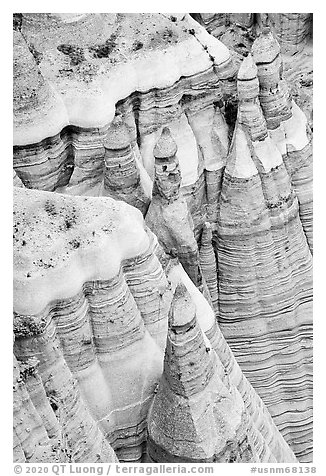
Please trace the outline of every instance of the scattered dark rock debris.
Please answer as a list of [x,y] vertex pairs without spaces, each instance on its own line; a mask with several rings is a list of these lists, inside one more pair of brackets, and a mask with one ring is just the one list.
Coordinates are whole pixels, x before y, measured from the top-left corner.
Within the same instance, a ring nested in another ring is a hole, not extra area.
[[39,267],[47,269],[53,267],[53,265],[49,263],[44,262],[41,258],[40,260],[37,261],[36,265]]
[[14,312],[14,320],[13,325],[14,333],[17,338],[31,336],[35,335],[39,335],[43,333],[46,326],[46,318],[41,319],[37,322],[32,316],[21,315]]
[[282,207],[284,205],[290,201],[291,197],[289,196],[287,197],[280,197],[278,201],[274,203],[268,202],[266,204],[267,208],[271,209],[278,208]]
[[229,463],[234,463],[236,460],[236,455],[233,453],[231,453],[229,461]]
[[68,219],[65,219],[65,223],[66,229],[70,229],[73,225],[73,224],[72,220]]
[[70,214],[64,217],[64,222],[63,226],[60,226],[60,229],[64,231],[66,231],[70,229],[76,224],[76,219],[75,210],[74,208]]
[[26,245],[26,241],[24,240],[22,240],[22,246],[25,246]]
[[79,248],[81,243],[76,239],[74,239],[70,241],[69,244],[70,245],[71,245],[73,249],[77,249]]
[[191,35],[195,35],[195,30],[193,29],[189,29],[188,31]]
[[177,18],[175,16],[171,15],[170,18],[172,22],[176,22],[177,20]]
[[22,13],[14,13],[13,16],[13,29],[16,31],[21,31],[22,23]]
[[93,47],[90,47],[89,50],[93,55],[96,58],[107,58],[113,51],[117,45],[116,41],[117,35],[116,33],[113,33],[106,41],[104,44],[97,45]]
[[78,65],[85,60],[85,58],[83,49],[77,46],[70,45],[64,44],[62,44],[56,47],[61,52],[69,57],[71,61],[71,66],[76,66]]
[[163,33],[163,39],[168,41],[168,43],[169,41],[170,43],[174,36],[174,34],[173,30],[169,29],[166,29]]
[[55,206],[54,203],[49,200],[48,199],[45,203],[44,208],[48,215],[52,216],[56,216],[57,215],[57,211]]
[[19,365],[20,371],[19,379],[24,382],[31,376],[36,376],[37,374],[37,369],[39,362],[36,357],[32,357],[26,361],[20,361]]
[[144,46],[143,43],[141,41],[135,41],[133,44],[132,48],[134,52],[135,51],[139,50]]

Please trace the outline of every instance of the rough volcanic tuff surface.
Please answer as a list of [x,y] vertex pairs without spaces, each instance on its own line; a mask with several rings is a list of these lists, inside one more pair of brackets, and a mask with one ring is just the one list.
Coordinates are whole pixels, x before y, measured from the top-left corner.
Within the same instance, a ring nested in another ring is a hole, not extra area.
[[[310,14],[170,14],[15,14],[14,23],[14,460],[24,462],[111,462],[291,462],[312,460],[312,125],[311,84],[301,84],[298,77],[311,69]],[[234,48],[240,34],[245,46]]]

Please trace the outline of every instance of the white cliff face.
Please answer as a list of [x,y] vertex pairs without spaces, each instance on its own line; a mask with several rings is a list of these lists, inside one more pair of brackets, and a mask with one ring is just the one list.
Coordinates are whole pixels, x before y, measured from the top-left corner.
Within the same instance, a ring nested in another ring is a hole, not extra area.
[[[51,346],[55,345],[63,363],[76,379],[83,403],[102,432],[123,459],[137,460],[141,458],[146,431],[146,415],[157,383],[162,371],[163,353],[157,340],[161,331],[166,332],[166,322],[159,323],[167,317],[159,314],[157,324],[146,326],[146,316],[142,314],[137,294],[142,286],[131,282],[136,278],[138,266],[134,259],[144,259],[149,252],[151,239],[144,229],[140,212],[122,202],[117,202],[110,199],[74,198],[43,192],[37,192],[25,190],[25,194],[17,194],[15,201],[15,257],[14,324],[16,333],[15,354],[23,361],[35,352],[30,343],[31,339],[40,351],[41,366],[44,370],[51,359]],[[160,292],[160,303],[169,311],[166,303],[170,291],[158,260],[153,257],[153,264],[148,262],[141,273],[145,278],[148,273],[153,291]],[[49,377],[44,376],[43,385],[47,388]],[[60,378],[61,370],[57,369],[56,377]],[[44,346],[44,339],[48,340],[48,348]]]
[[[89,14],[80,18],[72,26],[59,18],[46,20],[40,24],[38,15],[24,15],[22,32],[27,41],[31,43],[41,56],[38,73],[45,88],[49,90],[45,96],[40,98],[39,110],[34,112],[35,116],[28,125],[28,114],[17,117],[15,126],[14,141],[15,145],[33,144],[59,133],[65,126],[70,125],[84,128],[103,127],[109,124],[113,119],[117,102],[131,95],[134,91],[145,92],[155,88],[160,89],[171,86],[182,77],[188,77],[205,71],[212,66],[208,54],[203,54],[202,44],[193,36],[188,33],[188,29],[194,26],[191,18],[186,16],[175,24],[167,16],[154,14],[143,14],[138,19],[136,14],[123,14],[112,22],[112,14]],[[231,59],[227,48],[204,31],[200,30],[204,40],[212,44],[212,50],[218,63],[223,64]],[[173,40],[170,45],[154,35],[153,42],[155,47],[151,48],[150,40],[145,34],[145,30],[149,27],[170,35]],[[34,61],[19,36],[17,32],[17,42],[22,43],[22,53],[28,62]],[[70,75],[69,53],[74,59],[74,52],[76,57],[75,63],[79,61],[78,55],[83,59],[76,69],[72,58],[73,73]],[[141,40],[145,38],[146,43],[139,49],[133,44],[136,36]],[[112,49],[109,62],[104,52],[100,51],[100,46]],[[77,50],[70,53],[69,46],[74,41],[78,43]],[[127,33],[123,38],[118,34],[121,28]],[[60,52],[60,45],[67,43],[67,51],[62,47]],[[111,37],[112,45],[104,42]],[[72,36],[72,32],[78,32],[78,38]]]
[[[131,146],[147,191],[151,190],[150,176],[153,180],[153,146],[164,126],[168,124],[178,144],[183,187],[195,184],[205,165],[209,171],[218,168],[218,157],[213,158],[211,140],[204,139],[197,126],[215,129],[216,117],[220,112],[212,104],[228,93],[234,72],[229,51],[222,43],[212,37],[187,15],[175,21],[164,15],[143,14],[139,18],[132,14],[123,14],[113,19],[111,14],[95,15],[90,14],[71,24],[56,18],[44,18],[37,24],[37,16],[27,15],[23,17],[21,32],[15,32],[15,46],[14,137],[15,151],[14,168],[27,187],[76,194],[103,195],[104,140],[111,135],[110,125],[116,115],[121,115],[129,131]],[[197,97],[201,118],[191,119],[196,110],[191,111]],[[219,119],[218,137],[223,136],[223,147],[227,146],[222,124]],[[202,95],[202,86],[208,83],[210,88],[205,87],[205,99]],[[204,105],[208,107],[209,115],[200,111]],[[198,147],[205,152],[203,159],[198,151]]]
[[[24,14],[14,40],[14,353],[22,380],[15,384],[15,460],[32,462],[53,460],[91,462],[116,460],[134,462],[154,461],[281,462],[310,461],[311,455],[311,253],[312,245],[311,136],[305,115],[292,98],[282,76],[279,44],[267,30],[255,42],[251,54],[243,60],[236,82],[238,63],[225,45],[187,14]],[[191,435],[191,444],[177,445],[164,429],[170,420],[180,426],[180,435]],[[190,341],[185,333],[190,317],[175,300],[181,285],[194,317]],[[254,26],[253,14],[234,14],[236,21],[246,29]],[[187,357],[206,363],[192,374]],[[175,369],[181,371],[185,392],[180,397]],[[206,406],[214,416],[203,425]],[[31,421],[34,434],[29,438],[24,429]],[[166,414],[161,402],[168,400],[171,407]],[[223,421],[223,432],[213,418]],[[205,390],[195,387],[203,379]],[[291,410],[293,403],[298,408],[296,416]],[[72,447],[68,456],[61,448]]]

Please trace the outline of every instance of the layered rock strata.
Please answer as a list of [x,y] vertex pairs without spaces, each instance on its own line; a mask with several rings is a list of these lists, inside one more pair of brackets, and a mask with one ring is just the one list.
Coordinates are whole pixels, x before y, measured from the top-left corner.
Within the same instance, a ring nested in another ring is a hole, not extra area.
[[150,200],[150,190],[147,195],[142,183],[140,171],[137,164],[134,152],[131,146],[129,132],[126,125],[119,116],[116,116],[110,127],[104,144],[105,152],[104,156],[105,164],[104,187],[104,195],[110,196],[118,200],[122,200],[139,209],[144,215],[147,211]]
[[[304,236],[311,247],[311,142],[304,115],[292,100],[282,76],[282,63],[277,42],[266,32],[255,41],[252,56],[243,61],[235,89],[235,64],[228,49],[187,14],[22,14],[14,32],[14,146],[15,226],[14,352],[24,381],[16,384],[15,455],[16,461],[115,461],[146,461],[148,413],[157,390],[151,417],[151,460],[185,461],[189,458],[222,461],[296,462],[285,438],[301,461],[311,460],[311,256]],[[204,403],[226,423],[223,430],[212,415],[207,426],[182,425],[178,392],[181,383],[185,418],[197,418]],[[176,428],[192,437],[193,454],[186,442],[177,446],[166,428],[160,426],[163,419],[176,421]],[[248,46],[256,33],[256,17],[251,14],[233,14],[238,31],[249,32]],[[111,198],[122,200],[147,213],[145,229],[140,212]],[[159,399],[167,399],[171,413],[159,412]],[[188,349],[194,358],[194,373],[188,371]],[[181,325],[183,304],[193,322],[186,321]],[[201,394],[197,389],[202,377],[207,387]],[[184,403],[193,401],[201,397],[198,407]],[[239,100],[236,125],[234,114]],[[175,379],[178,371],[185,379]],[[229,154],[229,141],[235,129]]]
[[156,234],[165,252],[171,256],[178,257],[184,268],[192,280],[196,285],[200,285],[199,253],[196,240],[194,236],[194,225],[188,207],[186,199],[180,195],[181,175],[177,155],[177,146],[168,128],[164,128],[162,134],[157,143],[153,151],[155,159],[155,175],[153,187],[152,200],[146,216],[146,223]]
[[[102,192],[101,184],[107,169],[104,142],[112,140],[109,127],[115,115],[122,117],[128,128],[132,147],[141,176],[147,184],[146,194],[150,188],[148,178],[142,170],[143,165],[152,179],[154,170],[153,147],[164,126],[168,124],[177,140],[180,152],[180,164],[184,186],[193,185],[198,179],[198,160],[196,139],[185,113],[191,106],[192,100],[197,98],[203,108],[230,96],[235,92],[234,69],[230,55],[226,47],[209,35],[187,15],[178,17],[153,14],[142,14],[139,19],[135,14],[104,15],[86,15],[72,21],[53,15],[23,14],[20,30],[15,32],[15,102],[14,165],[16,172],[27,187],[53,191],[98,195]],[[147,34],[158,29],[158,34]],[[148,70],[147,64],[156,65]],[[23,79],[27,66],[28,76]],[[78,40],[79,46],[71,44]]]
[[[174,290],[180,282],[186,287],[195,306],[196,312],[196,318],[201,328],[210,342],[209,346],[214,350],[224,367],[223,374],[223,384],[227,387],[236,387],[242,398],[247,412],[251,415],[250,420],[254,427],[255,443],[260,460],[266,460],[266,443],[268,447],[267,454],[272,454],[276,461],[297,461],[292,451],[289,447],[279,432],[267,408],[242,372],[217,323],[213,309],[198,289],[194,285],[182,269],[182,267],[173,260],[166,259],[162,255],[162,251],[159,246],[155,248],[155,252],[162,263]],[[188,302],[187,309],[193,309],[192,305]]]
[[[32,419],[43,428],[38,439],[34,441],[35,450],[26,450],[26,461],[109,461],[115,458],[110,443],[122,461],[140,461],[146,451],[146,426],[148,410],[162,372],[163,354],[159,347],[167,336],[167,316],[173,292],[180,279],[186,285],[202,325],[211,331],[212,341],[216,342],[216,323],[208,303],[180,266],[172,263],[149,231],[140,231],[137,224],[139,215],[128,206],[110,199],[83,198],[83,204],[76,198],[25,190],[23,196],[17,190],[15,216],[15,314],[14,323],[15,339],[14,352],[22,367],[27,369],[25,378],[28,398],[32,401],[38,414]],[[277,458],[289,461],[294,457],[271,422],[263,424],[259,411],[253,417],[272,440],[272,444],[281,448]],[[256,427],[254,440],[259,442],[259,453],[275,461]],[[110,278],[120,261],[112,261],[112,244],[116,256],[122,260],[118,274]],[[23,438],[19,436],[21,443],[16,445],[15,460],[22,461],[20,446],[24,446]],[[36,355],[40,368],[36,374],[31,361]],[[125,235],[125,226],[134,230],[135,236]],[[70,274],[71,266],[78,267],[79,272]],[[86,214],[93,217],[89,223],[82,218]],[[50,288],[47,283],[49,279],[58,284]],[[26,417],[22,416],[23,429],[27,424]],[[145,307],[145,296],[151,305]],[[122,213],[118,221],[113,215]],[[73,225],[67,228],[68,219]],[[237,378],[242,375],[238,368]],[[97,447],[101,440],[102,450]],[[228,452],[231,459],[235,457]]]
[[[270,462],[277,461],[267,444],[252,423],[239,393],[234,386],[225,380],[225,370],[221,362],[197,323],[195,306],[184,285],[180,283],[176,289],[170,312],[168,337],[165,354],[163,375],[153,402],[149,416],[149,429],[148,452],[151,462],[250,462],[257,461]],[[295,461],[293,454],[287,449],[285,458]],[[274,436],[278,436],[277,429]]]
[[[216,222],[216,206],[228,145],[228,128],[220,108],[235,96],[235,69],[227,48],[208,34],[190,16],[141,15],[139,23],[134,15],[86,15],[70,19],[57,15],[42,16],[31,14],[23,14],[19,30],[15,32],[15,128],[14,169],[26,187],[79,195],[107,195],[122,199],[146,211],[154,177],[154,164],[153,149],[164,126],[168,125],[177,143],[182,181],[181,187],[194,222],[194,234],[198,243],[205,218],[204,207],[207,200],[209,220]],[[162,32],[161,40],[145,33],[155,26]],[[108,40],[101,45],[96,28],[104,35],[111,33]],[[154,61],[154,74],[145,75],[146,65]],[[165,66],[161,72],[157,59],[162,54],[162,46]],[[133,74],[129,82],[116,81],[118,76],[129,77],[131,69]],[[131,43],[132,33],[138,33],[140,39],[137,45]],[[27,62],[32,73],[23,80]],[[127,180],[130,188],[122,190],[121,181]],[[81,46],[70,44],[78,38]],[[177,71],[175,59],[176,53],[179,58]],[[103,108],[105,101],[111,108]]]
[[252,48],[252,53],[258,69],[259,89],[259,99],[271,137],[280,151],[299,202],[300,217],[311,252],[313,248],[312,237],[313,213],[313,195],[312,184],[313,174],[311,133],[305,116],[292,99],[287,84],[282,78],[282,59],[280,55],[280,46],[267,27],[255,41]]
[[191,14],[198,22],[230,48],[235,62],[240,65],[243,58],[250,52],[253,42],[265,27],[270,27],[274,35],[279,41],[284,58],[284,77],[288,82],[297,103],[305,113],[311,128],[313,123],[312,104],[313,63],[312,58],[312,14],[306,13],[266,13],[244,14],[226,14],[213,13],[209,14]]
[[225,32],[227,27],[238,27],[242,28],[251,29],[256,21],[255,14],[251,13],[198,13],[196,14],[191,14],[193,18],[205,27],[209,33],[216,37],[220,37]]
[[268,25],[272,28],[275,35],[280,43],[283,53],[288,53],[293,54],[303,49],[307,42],[312,36],[312,27],[313,17],[312,13],[269,13],[265,14],[259,14],[261,15],[259,19],[263,25]]
[[[311,257],[299,216],[299,204],[280,151],[271,138],[258,98],[258,81],[253,60],[250,56],[244,62],[239,72],[238,90],[240,99],[237,123],[222,185],[218,225],[219,321],[222,330],[242,369],[269,409],[282,433],[302,461],[311,459],[312,361],[311,343],[312,335],[312,292]],[[264,365],[257,367],[257,356]]]
[[201,239],[201,244],[199,252],[200,262],[200,266],[206,283],[208,288],[213,308],[218,317],[219,300],[218,291],[218,267],[216,262],[216,258],[213,246],[212,239],[212,228],[209,222],[206,222],[203,229]]
[[232,40],[239,51],[247,45],[239,43],[236,45],[235,40],[240,38],[237,33],[243,29],[247,34],[243,37],[245,43],[250,42],[252,36],[256,35],[263,27],[270,26],[281,45],[283,53],[290,54],[296,53],[304,48],[307,42],[312,36],[312,13],[197,13],[192,15],[194,19],[204,26],[208,32],[218,38],[222,38],[227,42]]
[[[22,362],[36,355],[40,362],[40,374],[49,399],[52,395],[58,399],[57,406],[62,409],[70,438],[84,454],[73,458],[77,461],[93,461],[93,449],[104,435],[121,460],[136,461],[141,460],[146,440],[146,419],[154,388],[161,374],[163,354],[158,342],[165,340],[170,291],[158,260],[150,252],[151,240],[143,228],[140,213],[122,202],[86,198],[82,200],[57,194],[23,190],[15,195],[15,276],[14,302],[15,356]],[[79,419],[84,421],[82,428],[88,431],[90,450],[85,443],[79,447],[78,440],[84,437],[79,428]],[[150,302],[144,314],[144,293]]]
[[[50,462],[54,461],[73,462],[111,462],[118,461],[115,453],[91,415],[84,401],[76,380],[71,373],[59,349],[58,341],[53,326],[47,325],[47,330],[42,333],[38,332],[39,323],[33,323],[29,316],[24,319],[18,315],[14,324],[16,338],[14,350],[15,354],[14,361],[14,414],[13,418],[14,432],[14,461],[21,462]],[[39,363],[39,370],[34,369]]]
[[[13,453],[14,461],[19,462],[41,462],[54,460],[56,455],[54,449],[51,445],[50,437],[57,437],[57,429],[58,425],[49,403],[45,397],[45,406],[43,407],[42,397],[33,392],[35,401],[35,406],[24,383],[23,376],[28,375],[35,375],[35,362],[31,362],[24,366],[23,372],[21,372],[17,361],[14,356],[13,379],[13,425],[14,429],[13,438]],[[48,433],[42,418],[36,409],[38,407],[42,408],[44,416],[48,423]],[[41,384],[39,387],[45,392]],[[55,422],[51,422],[54,418]]]

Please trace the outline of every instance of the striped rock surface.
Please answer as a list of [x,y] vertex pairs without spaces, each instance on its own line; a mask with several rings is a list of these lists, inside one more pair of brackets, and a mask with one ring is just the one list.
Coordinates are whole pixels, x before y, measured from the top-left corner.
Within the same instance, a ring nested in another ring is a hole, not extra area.
[[[311,459],[312,431],[312,270],[311,256],[300,220],[298,201],[279,150],[269,135],[259,103],[253,99],[246,101],[240,101],[238,119],[222,185],[218,226],[218,252],[220,326],[242,369],[269,409],[283,435],[301,460],[306,461]],[[255,135],[258,123],[263,132],[260,138]],[[250,122],[245,119],[249,109],[252,118]],[[258,360],[265,365],[257,366]]]
[[198,246],[194,234],[194,224],[188,206],[186,199],[180,195],[180,187],[181,177],[178,158],[177,157],[177,146],[168,128],[165,128],[154,149],[155,163],[155,175],[152,200],[146,216],[146,223],[151,230],[155,232],[165,252],[171,256],[178,257],[184,268],[192,280],[196,285],[200,284],[200,276]]
[[144,172],[142,175],[137,163],[137,159],[133,150],[127,126],[123,121],[120,116],[116,116],[111,124],[104,144],[105,152],[104,157],[105,165],[105,169],[102,195],[109,196],[118,200],[122,200],[136,207],[144,214],[146,213],[149,205],[151,192],[150,188],[144,184]]
[[[20,321],[19,329],[21,333],[25,333],[24,338],[16,331],[17,338],[14,349],[14,402],[13,424],[14,428],[13,457],[15,462],[45,463],[52,462],[90,462],[97,463],[118,461],[116,455],[92,416],[83,399],[76,380],[71,373],[60,350],[53,326],[47,325],[47,330],[38,335]],[[39,369],[35,369],[35,364],[34,360],[39,365]],[[29,323],[33,327],[31,319]]]
[[115,116],[121,116],[128,129],[132,149],[143,181],[147,183],[146,194],[151,185],[148,176],[154,178],[153,148],[164,126],[168,124],[178,144],[180,164],[184,186],[193,185],[198,179],[199,159],[195,135],[185,113],[192,108],[192,101],[198,98],[202,109],[210,106],[235,93],[235,69],[228,49],[220,42],[212,37],[188,15],[173,17],[163,14],[88,14],[70,22],[58,15],[23,14],[20,30],[15,32],[14,89],[14,168],[26,187],[52,191],[56,190],[67,193],[97,195],[101,194],[105,170],[105,141],[111,138],[110,124]]
[[[295,462],[294,456],[279,430],[303,462],[311,459],[311,257],[305,238],[311,246],[311,143],[304,115],[291,99],[285,83],[280,80],[281,59],[272,57],[278,46],[274,41],[264,74],[257,60],[259,84],[252,58],[243,64],[236,91],[235,67],[228,49],[187,14],[100,14],[62,15],[24,14],[15,32],[14,85],[15,145],[14,149],[15,219],[15,353],[21,369],[36,369],[30,372],[24,371],[24,397],[19,393],[18,402],[30,399],[35,407],[35,441],[26,439],[25,427],[30,428],[25,415],[15,435],[16,460],[111,461],[117,457],[123,461],[146,461],[148,411],[162,374],[169,311],[174,290],[180,281],[185,285],[196,308],[196,318],[217,355],[219,385],[243,411],[245,425],[253,442],[245,457],[239,449],[223,449],[225,459],[257,458],[265,462]],[[163,223],[166,198],[157,195],[155,179],[164,177],[164,165],[181,181],[175,189],[182,205]],[[88,196],[112,195],[145,210],[153,189],[151,227],[160,240],[166,235],[168,257],[151,231],[143,225],[141,214],[120,202]],[[176,242],[186,235],[194,253],[178,253],[194,283],[171,253],[171,237],[175,236],[174,218],[182,222]],[[157,158],[157,146],[167,126],[177,146],[178,167],[163,154]],[[198,255],[205,222],[211,223],[213,251],[209,240],[204,239],[200,260],[203,273],[198,272]],[[228,158],[229,140],[235,126],[234,105],[240,99],[236,130]],[[238,19],[239,29],[252,28],[250,13]],[[226,340],[217,326],[211,306],[218,301],[218,319]],[[275,98],[263,89],[263,84],[272,85]],[[216,280],[211,272],[217,266]],[[34,366],[35,353],[40,364]]]
[[[194,19],[206,28],[208,32],[223,41],[233,39],[238,39],[237,32],[243,30],[247,33],[245,36],[245,42],[267,25],[270,27],[280,43],[283,53],[292,55],[302,50],[312,35],[312,27],[313,17],[312,13],[198,13],[191,14]],[[245,48],[244,44],[238,44],[238,49]]]
[[[155,246],[155,252],[162,263],[174,290],[180,282],[186,287],[195,306],[196,318],[200,327],[210,342],[208,346],[214,350],[224,367],[221,377],[226,388],[236,387],[242,398],[247,412],[250,416],[250,422],[254,427],[254,443],[261,461],[265,460],[270,457],[278,461],[295,462],[296,458],[277,428],[266,406],[243,373],[223,335],[217,323],[214,311],[209,303],[204,298],[202,293],[195,286],[184,272],[179,264],[173,260],[166,259],[162,254],[163,250],[159,246]],[[191,303],[188,302],[189,306],[192,308]]]
[[[198,324],[196,317],[196,308],[184,284],[179,284],[176,288],[170,312],[168,337],[165,354],[163,374],[149,414],[149,430],[148,453],[151,462],[236,462],[276,462],[277,460],[253,423],[251,417],[247,412],[242,398],[236,388],[225,380],[225,369]],[[294,456],[283,440],[285,451],[283,457],[295,462]],[[276,429],[274,437],[282,439]]]
[[212,306],[217,317],[218,315],[219,306],[218,283],[218,268],[215,254],[212,241],[212,228],[209,222],[206,222],[203,229],[201,239],[201,243],[199,251],[200,266],[206,283],[208,288],[210,297],[212,302]]
[[280,56],[280,47],[271,33],[267,31],[255,40],[252,49],[253,57],[257,65],[260,91],[259,98],[271,137],[282,155],[286,167],[299,202],[300,217],[311,252],[313,248],[312,237],[313,211],[313,197],[312,182],[313,178],[312,159],[312,141],[307,119],[305,115],[291,98],[287,83],[281,79],[282,60]]
[[[14,306],[15,354],[18,360],[24,362],[35,355],[40,361],[40,374],[49,399],[52,394],[59,399],[57,405],[66,419],[74,413],[76,417],[64,422],[73,444],[83,455],[78,454],[73,460],[95,462],[91,450],[79,445],[80,420],[84,419],[83,429],[89,431],[92,448],[95,443],[96,432],[110,443],[121,460],[139,461],[145,449],[147,412],[157,383],[162,371],[163,345],[165,338],[170,289],[158,260],[150,251],[153,242],[144,230],[140,213],[122,202],[116,202],[111,199],[77,198],[23,189],[15,197],[15,299]],[[149,305],[144,307],[145,296]]]

